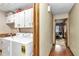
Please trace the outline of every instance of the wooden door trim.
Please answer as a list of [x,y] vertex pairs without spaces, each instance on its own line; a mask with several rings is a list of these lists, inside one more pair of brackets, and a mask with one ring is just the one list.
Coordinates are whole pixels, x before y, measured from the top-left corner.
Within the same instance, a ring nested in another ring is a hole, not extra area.
[[33,56],[39,56],[39,3],[34,3],[33,6]]

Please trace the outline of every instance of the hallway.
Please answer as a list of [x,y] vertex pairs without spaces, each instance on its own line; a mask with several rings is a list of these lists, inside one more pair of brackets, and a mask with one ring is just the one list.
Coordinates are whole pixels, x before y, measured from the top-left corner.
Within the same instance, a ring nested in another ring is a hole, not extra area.
[[58,39],[60,40],[56,40],[56,45],[55,45],[53,49],[52,47],[52,49],[49,56],[73,56],[73,55],[70,50],[70,49],[65,46],[65,42],[64,39]]
[[[40,9],[38,10],[40,10],[39,15],[36,16],[40,16],[38,18],[39,21],[37,21],[35,26],[37,27],[35,30],[36,32],[38,35],[35,34],[36,39],[36,43],[39,43],[35,45],[38,47],[36,47],[38,50],[38,54],[41,56],[48,56],[50,53],[50,56],[73,56],[74,53],[74,56],[79,56],[79,25],[78,27],[79,23],[79,15],[78,17],[79,13],[79,4],[69,4],[71,3],[67,4],[61,4],[63,3],[59,4],[55,4],[51,3],[53,4],[41,4],[39,5]],[[48,7],[50,7],[50,9],[48,12]],[[64,41],[62,38],[66,39],[68,39]],[[37,29],[39,30],[36,31],[36,29]],[[54,45],[56,46],[51,46]]]

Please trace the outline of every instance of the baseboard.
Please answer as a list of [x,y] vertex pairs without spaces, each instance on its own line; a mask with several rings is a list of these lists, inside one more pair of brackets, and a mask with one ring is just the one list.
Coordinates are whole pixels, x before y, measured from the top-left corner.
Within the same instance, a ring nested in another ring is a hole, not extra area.
[[75,56],[70,48],[71,47],[67,47],[70,51],[73,57],[74,56]]

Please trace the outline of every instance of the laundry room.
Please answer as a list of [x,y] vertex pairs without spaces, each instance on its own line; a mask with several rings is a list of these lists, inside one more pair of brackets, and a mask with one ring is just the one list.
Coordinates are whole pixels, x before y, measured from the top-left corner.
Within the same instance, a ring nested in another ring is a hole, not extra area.
[[32,56],[33,54],[33,3],[0,3],[0,56]]

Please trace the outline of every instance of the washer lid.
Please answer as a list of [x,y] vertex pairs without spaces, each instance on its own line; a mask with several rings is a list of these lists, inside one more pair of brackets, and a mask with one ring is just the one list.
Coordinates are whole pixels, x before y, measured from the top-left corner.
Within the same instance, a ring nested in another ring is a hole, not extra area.
[[31,42],[33,42],[33,38],[31,37],[19,37],[15,36],[13,40],[14,41],[20,43],[27,44]]
[[12,41],[14,39],[11,37],[4,37],[6,38],[1,38],[3,39]]

